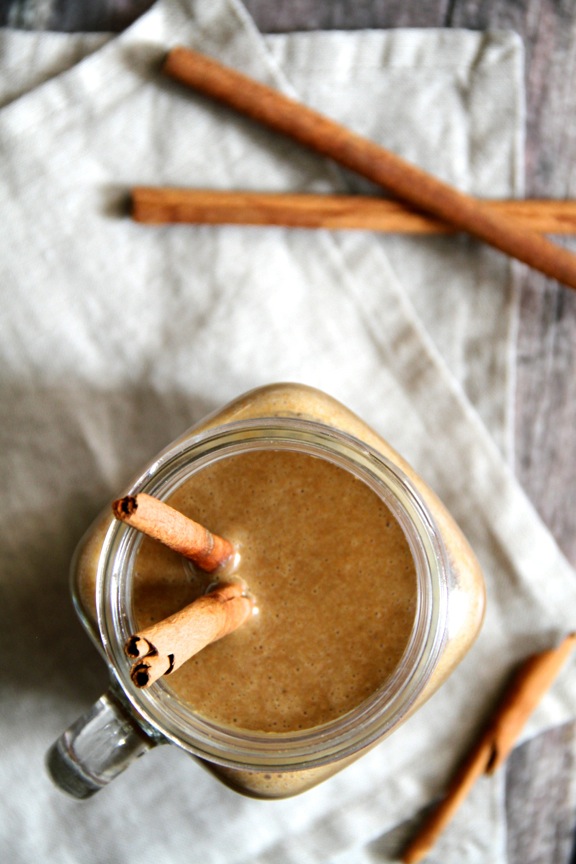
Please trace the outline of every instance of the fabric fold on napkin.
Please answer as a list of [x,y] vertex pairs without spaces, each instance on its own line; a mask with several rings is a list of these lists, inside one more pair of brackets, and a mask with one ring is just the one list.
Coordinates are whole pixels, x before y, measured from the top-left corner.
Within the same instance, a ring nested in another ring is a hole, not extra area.
[[[298,98],[460,189],[479,198],[522,198],[524,141],[523,46],[517,34],[506,32],[421,31],[416,29],[385,34],[375,31],[362,31],[344,45],[341,32],[305,33],[266,36],[266,46],[281,69],[288,70],[290,82]],[[373,237],[370,245],[362,245],[362,256],[370,255],[374,268],[390,266],[440,353],[512,464],[514,443],[514,351],[517,323],[516,264],[501,254],[467,237],[409,237],[393,235]],[[338,191],[386,195],[385,191],[348,172],[339,171]]]
[[38,32],[0,28],[0,64],[2,71],[0,82],[0,108],[4,106],[52,78],[75,65],[91,53],[95,51],[112,38],[111,34],[103,33],[80,33],[68,34],[46,31]]
[[[159,76],[156,65],[168,46],[185,43],[291,93],[369,135],[408,157],[481,195],[514,195],[520,190],[521,46],[514,34],[404,32],[305,34],[261,38],[242,5],[232,0],[162,0],[125,33],[0,111],[3,233],[0,266],[4,313],[0,399],[8,419],[0,431],[2,464],[9,481],[0,526],[9,669],[3,718],[11,744],[0,762],[0,780],[14,792],[4,806],[6,823],[20,826],[0,837],[7,860],[68,860],[153,861],[296,862],[394,860],[399,837],[386,837],[439,794],[514,662],[571,630],[576,588],[574,574],[514,478],[509,464],[511,363],[516,303],[510,262],[461,238],[421,240],[274,228],[147,226],[132,224],[123,213],[126,191],[134,184],[324,191],[363,188],[354,177]],[[43,771],[43,755],[54,739],[107,686],[104,671],[70,609],[65,574],[75,544],[90,520],[153,454],[205,413],[255,385],[291,379],[319,387],[349,405],[405,455],[444,499],[472,542],[487,575],[488,609],[485,627],[475,647],[442,689],[403,728],[350,768],[300,798],[272,803],[249,801],[224,788],[173,746],[156,749],[81,809],[53,788]],[[445,840],[443,860],[505,860],[501,777],[475,790],[478,820],[467,836],[457,828]],[[574,715],[576,690],[572,675],[565,673],[527,726],[527,735]],[[436,125],[421,126],[425,104]],[[8,646],[27,644],[25,659]],[[139,808],[126,807],[138,788]]]

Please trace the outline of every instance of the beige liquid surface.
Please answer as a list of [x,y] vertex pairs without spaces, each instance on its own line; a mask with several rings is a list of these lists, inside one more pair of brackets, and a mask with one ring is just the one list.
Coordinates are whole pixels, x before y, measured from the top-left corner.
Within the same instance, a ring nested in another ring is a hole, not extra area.
[[[315,727],[342,716],[381,688],[395,671],[410,638],[416,607],[416,576],[413,558],[401,527],[380,498],[352,474],[324,460],[296,452],[258,451],[225,458],[188,479],[168,500],[172,506],[234,542],[241,552],[236,576],[244,580],[256,600],[258,612],[237,631],[212,644],[164,680],[176,694],[209,720],[241,729],[280,733]],[[145,538],[136,557],[132,604],[139,629],[164,618],[205,592],[214,579],[156,542]]]

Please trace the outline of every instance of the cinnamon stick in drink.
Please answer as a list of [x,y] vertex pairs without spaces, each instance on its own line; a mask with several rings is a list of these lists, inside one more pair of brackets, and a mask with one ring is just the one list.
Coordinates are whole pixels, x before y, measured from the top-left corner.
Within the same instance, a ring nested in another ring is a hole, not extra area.
[[205,56],[182,47],[175,47],[167,54],[162,70],[171,77],[275,130],[290,137],[380,185],[385,187],[400,199],[478,238],[517,259],[571,287],[576,289],[576,255],[521,225],[512,217],[495,211],[471,196],[461,192],[375,143],[285,95]]
[[239,627],[252,615],[253,601],[240,582],[231,582],[219,586],[169,617],[130,636],[125,646],[126,655],[136,661],[131,671],[131,679],[138,688],[146,688],[163,676],[171,673],[209,644],[227,635]]
[[499,706],[478,742],[464,761],[451,782],[444,798],[426,819],[417,835],[405,849],[401,860],[407,864],[415,864],[425,858],[479,777],[485,773],[491,774],[505,761],[527,720],[551,685],[576,645],[576,634],[570,634],[558,647],[529,657],[521,666],[514,677]]
[[[131,214],[135,221],[151,224],[181,223],[202,224],[276,225],[289,227],[368,230],[387,233],[436,234],[453,232],[455,227],[399,201],[363,195],[283,193],[162,187],[136,187],[131,190]],[[483,202],[490,208],[512,217],[519,223],[539,233],[556,234],[576,234],[576,201],[535,200],[492,200]]]
[[136,496],[126,496],[113,502],[112,509],[115,517],[190,559],[205,571],[212,572],[221,567],[233,558],[235,550],[232,544],[163,502],[145,493],[141,493]]

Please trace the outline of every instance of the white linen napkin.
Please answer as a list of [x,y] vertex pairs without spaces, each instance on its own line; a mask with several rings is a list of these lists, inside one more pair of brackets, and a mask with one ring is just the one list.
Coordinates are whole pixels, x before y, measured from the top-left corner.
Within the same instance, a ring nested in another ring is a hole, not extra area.
[[[399,851],[384,834],[438,795],[514,662],[571,630],[576,587],[573,574],[512,475],[501,452],[509,438],[510,348],[515,313],[510,264],[498,254],[457,238],[427,241],[269,228],[144,227],[121,217],[119,203],[132,183],[295,190],[347,188],[353,180],[324,161],[157,76],[156,62],[171,44],[186,43],[260,78],[278,85],[386,144],[393,124],[395,150],[482,195],[518,192],[521,48],[515,35],[405,31],[260,37],[242,6],[231,0],[165,0],[97,52],[0,110],[2,246],[2,361],[0,454],[8,485],[0,506],[6,685],[2,716],[7,744],[0,760],[0,780],[10,792],[3,808],[0,847],[7,861],[280,862],[385,860]],[[91,518],[147,459],[203,414],[256,384],[289,379],[318,386],[347,403],[393,443],[434,486],[464,528],[484,565],[490,595],[486,623],[479,641],[457,672],[418,715],[361,761],[301,798],[272,803],[249,801],[224,788],[175,748],[158,748],[84,806],[70,801],[52,787],[43,770],[43,754],[53,740],[106,685],[105,672],[70,610],[65,573],[74,545]],[[505,860],[500,777],[481,783],[444,842],[444,861]],[[574,715],[576,687],[568,669],[535,713],[526,734]],[[426,129],[422,130],[423,107],[431,105]]]
[[111,35],[106,33],[63,33],[47,31],[37,32],[4,28],[0,30],[0,63],[2,74],[0,78],[0,107],[4,106],[48,80],[71,67],[110,40]]

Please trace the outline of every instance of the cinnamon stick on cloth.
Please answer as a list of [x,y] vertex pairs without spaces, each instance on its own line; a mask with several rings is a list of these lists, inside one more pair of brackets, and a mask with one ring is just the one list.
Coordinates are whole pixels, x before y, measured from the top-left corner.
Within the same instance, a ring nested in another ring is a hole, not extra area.
[[385,187],[401,199],[484,241],[492,246],[571,287],[576,289],[576,255],[519,224],[516,219],[493,210],[473,197],[463,193],[368,139],[361,136],[314,110],[200,53],[178,46],[169,51],[163,65],[166,74],[267,126],[290,137],[374,182]]
[[227,540],[211,532],[160,500],[141,492],[136,496],[126,496],[113,502],[112,509],[116,518],[157,540],[175,551],[192,560],[202,569],[211,573],[232,559],[235,553],[233,545]]
[[209,593],[199,598],[178,612],[161,621],[130,636],[125,645],[126,654],[132,659],[139,660],[131,669],[131,679],[138,688],[146,688],[161,677],[171,673],[209,644],[231,633],[248,620],[253,610],[253,601],[240,582],[231,582],[217,587]]
[[[453,226],[398,201],[363,195],[282,193],[141,186],[131,189],[131,215],[135,221],[152,224],[178,223],[205,224],[275,225],[292,227],[369,230],[389,233],[432,234],[448,233],[455,230]],[[483,203],[493,210],[509,216],[533,231],[552,234],[576,234],[576,201],[536,200],[487,200]]]
[[576,646],[576,632],[566,637],[558,647],[529,657],[518,669],[505,693],[501,702],[477,744],[473,748],[462,764],[449,785],[446,795],[423,823],[417,835],[405,849],[401,860],[407,864],[414,864],[425,858],[468,794],[477,779],[484,773],[491,774],[505,761],[527,720],[556,677]]

